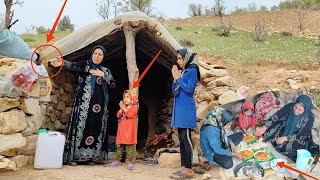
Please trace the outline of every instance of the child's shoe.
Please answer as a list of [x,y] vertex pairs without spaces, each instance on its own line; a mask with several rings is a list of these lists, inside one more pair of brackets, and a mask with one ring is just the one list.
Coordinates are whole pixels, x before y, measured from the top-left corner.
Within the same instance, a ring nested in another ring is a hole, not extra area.
[[134,169],[134,165],[132,163],[128,163],[128,168],[127,166],[128,170],[133,170]]
[[114,162],[116,161],[112,162],[109,166],[110,167],[114,167],[112,168],[117,167],[121,166],[121,163],[119,162]]

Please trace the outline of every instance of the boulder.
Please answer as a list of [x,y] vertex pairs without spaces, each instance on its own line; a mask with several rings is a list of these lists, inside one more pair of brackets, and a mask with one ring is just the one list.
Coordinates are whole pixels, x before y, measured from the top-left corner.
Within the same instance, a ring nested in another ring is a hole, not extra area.
[[45,116],[41,114],[37,114],[35,115],[26,117],[34,124],[35,132],[36,132],[41,128],[45,120]]
[[162,153],[158,159],[158,163],[161,168],[179,168],[181,165],[180,157],[180,153]]
[[66,106],[66,105],[64,101],[59,101],[58,104],[55,105],[55,108],[58,110],[64,110]]
[[23,111],[17,110],[18,111],[14,111],[4,112],[0,113],[0,133],[5,134],[11,134],[19,132],[24,130],[27,126],[26,120],[26,116]]
[[217,87],[212,90],[211,91],[212,94],[217,98],[223,94],[224,93],[228,91],[229,90],[231,89],[229,87],[221,86],[222,87]]
[[221,95],[218,99],[219,104],[223,105],[224,104],[228,104],[226,103],[232,102],[238,100],[238,98],[237,94],[233,91],[230,90]]
[[296,81],[292,79],[288,79],[287,81],[289,84],[292,90],[293,88],[295,90],[300,88],[297,82]]
[[198,104],[198,107],[196,112],[197,114],[197,118],[199,119],[203,119],[209,110],[209,106],[207,102],[206,101],[202,101],[202,102]]
[[10,160],[15,162],[17,168],[20,168],[28,164],[30,157],[31,156],[27,156],[20,155],[16,156],[12,158],[10,158]]
[[23,134],[18,133],[16,134],[4,135],[0,135],[0,154],[3,155],[9,156],[13,156],[17,155],[18,151],[23,147],[26,145],[26,139],[21,135]]
[[217,101],[211,101],[209,104],[209,111],[215,108],[215,107],[219,105],[219,102]]
[[20,106],[21,108],[26,114],[33,115],[41,114],[41,110],[39,102],[37,99],[29,98],[30,99],[22,98],[21,101],[21,106]]
[[26,142],[25,146],[23,146],[19,152],[20,155],[32,156],[36,155],[35,154],[37,139],[38,135],[33,135],[26,137]]
[[216,86],[227,86],[231,87],[235,85],[235,80],[229,76],[223,76],[225,77],[221,77],[217,79],[216,79],[215,83],[216,81]]
[[209,76],[216,77],[221,77],[228,76],[228,74],[226,70],[220,69],[210,69],[208,72]]
[[11,109],[18,107],[19,107],[20,103],[19,98],[0,98],[0,112],[3,112],[8,110]]
[[36,133],[38,129],[36,130],[35,126],[31,120],[29,119],[31,118],[26,117],[27,126],[26,129],[21,132],[21,133],[24,137],[34,134],[32,133]]
[[7,158],[0,158],[0,172],[12,171],[16,171],[17,169],[16,163]]
[[203,82],[205,84],[209,84],[207,83],[213,82],[218,78],[215,77],[210,77],[203,79],[202,83]]

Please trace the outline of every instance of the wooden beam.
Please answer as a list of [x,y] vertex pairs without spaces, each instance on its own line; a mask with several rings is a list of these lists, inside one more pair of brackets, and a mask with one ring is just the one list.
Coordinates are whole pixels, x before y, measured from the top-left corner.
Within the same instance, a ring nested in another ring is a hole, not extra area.
[[137,67],[136,61],[135,42],[136,33],[137,33],[132,26],[131,26],[129,22],[125,22],[123,25],[123,30],[125,35],[126,45],[126,59],[128,72],[129,84],[129,89],[132,89],[134,81],[135,81],[138,79],[139,75],[139,70]]

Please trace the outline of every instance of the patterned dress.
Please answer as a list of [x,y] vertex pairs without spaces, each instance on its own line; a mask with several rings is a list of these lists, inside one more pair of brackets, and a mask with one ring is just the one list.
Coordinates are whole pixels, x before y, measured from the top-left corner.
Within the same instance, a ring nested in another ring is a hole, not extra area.
[[[313,144],[312,142],[311,131],[314,121],[314,116],[311,111],[311,108],[306,108],[312,106],[306,103],[305,112],[296,119],[296,123],[292,127],[287,124],[294,120],[290,116],[290,112],[292,115],[293,111],[294,103],[290,103],[286,105],[276,113],[269,118],[265,125],[268,128],[263,137],[264,141],[268,141],[272,143],[272,144],[278,152],[287,156],[291,159],[295,161],[297,156],[297,149],[309,149]],[[281,144],[276,144],[276,138],[286,136],[289,140]],[[290,127],[290,133],[285,134],[287,127]]]
[[114,82],[113,76],[108,68],[99,66],[99,69],[103,71],[105,75],[104,77],[97,77],[94,86],[94,94],[91,93],[93,83],[91,81],[92,76],[89,72],[90,68],[88,61],[76,62],[64,61],[64,68],[79,73],[79,85],[75,92],[71,117],[68,127],[66,144],[64,152],[64,157],[63,159],[65,163],[74,162],[103,161],[107,159],[107,126],[108,110],[107,110],[109,98],[108,91],[104,92],[103,83],[110,84]]

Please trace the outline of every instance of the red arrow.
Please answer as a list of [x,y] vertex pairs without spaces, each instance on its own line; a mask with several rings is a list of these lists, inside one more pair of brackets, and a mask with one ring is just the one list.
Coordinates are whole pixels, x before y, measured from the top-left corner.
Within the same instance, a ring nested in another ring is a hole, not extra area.
[[144,71],[138,79],[138,80],[133,83],[133,88],[139,87],[141,85],[139,84],[140,82],[143,78],[154,62],[160,54],[162,51],[163,50],[159,50],[159,51],[156,56],[155,56],[151,62]]
[[300,174],[307,176],[316,180],[320,180],[320,179],[314,177],[298,170],[291,167],[287,165],[283,162],[279,162],[277,163],[280,168],[286,168],[290,170],[294,171]]
[[65,0],[64,5],[63,3],[62,9],[61,9],[57,18],[50,32],[51,33],[47,33],[47,43],[51,41],[54,37],[53,35],[55,30],[60,18],[64,8],[67,2],[67,0]]

